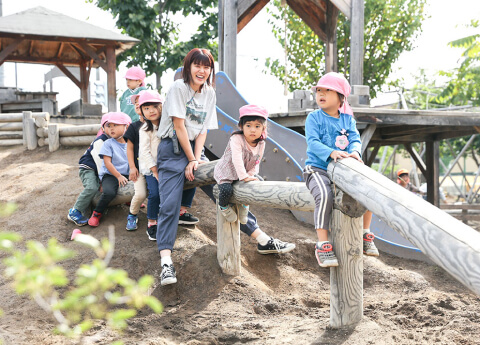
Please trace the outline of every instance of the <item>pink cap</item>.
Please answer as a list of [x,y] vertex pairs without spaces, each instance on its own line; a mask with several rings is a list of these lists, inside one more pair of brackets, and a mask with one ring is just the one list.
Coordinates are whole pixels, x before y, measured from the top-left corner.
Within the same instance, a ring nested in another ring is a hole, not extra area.
[[351,89],[350,85],[348,81],[343,75],[336,72],[329,72],[320,78],[316,86],[312,86],[312,91],[316,92],[317,88],[327,88],[335,91],[345,96],[344,104],[338,109],[343,113],[353,115],[353,111],[348,103],[347,98],[350,95]]
[[125,75],[126,80],[127,79],[136,80],[141,80],[142,82],[140,86],[144,86],[144,80],[146,76],[146,74],[144,70],[142,68],[138,67],[130,67],[132,68],[128,69]]
[[131,95],[130,98],[132,104],[135,104],[135,100],[144,92],[147,90],[142,90],[137,94]]
[[268,119],[268,112],[264,107],[256,105],[250,104],[248,105],[242,106],[239,110],[240,115],[239,119],[243,117],[244,116],[259,116],[265,119]]
[[140,106],[146,103],[162,103],[163,105],[164,100],[163,98],[157,91],[153,90],[143,90],[145,91],[141,92],[140,97],[138,101],[139,106]]
[[131,118],[126,114],[122,112],[112,112],[105,114],[108,115],[107,123],[110,123],[122,125],[129,125],[131,122]]
[[106,122],[108,122],[108,119],[110,115],[110,113],[107,113],[103,115],[101,119],[101,126],[103,127]]
[[[239,110],[240,115],[239,117],[239,121],[242,117],[247,116],[258,116],[264,118],[266,121],[268,118],[268,111],[264,107],[256,105],[250,104],[248,105],[242,106]],[[267,137],[267,126],[265,125],[264,129],[261,136],[261,139],[265,140]]]

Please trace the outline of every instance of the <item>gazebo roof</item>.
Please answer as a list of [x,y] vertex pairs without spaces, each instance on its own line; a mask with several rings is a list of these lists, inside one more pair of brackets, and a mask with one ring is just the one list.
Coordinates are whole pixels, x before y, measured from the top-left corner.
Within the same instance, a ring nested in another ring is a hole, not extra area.
[[139,40],[132,37],[113,32],[67,16],[43,7],[36,7],[28,10],[0,18],[0,39],[1,51],[16,41],[18,45],[9,53],[8,61],[48,63],[54,63],[59,60],[66,65],[77,65],[89,55],[88,51],[91,47],[98,55],[102,55],[101,47],[107,45],[114,45],[116,55],[134,46]]

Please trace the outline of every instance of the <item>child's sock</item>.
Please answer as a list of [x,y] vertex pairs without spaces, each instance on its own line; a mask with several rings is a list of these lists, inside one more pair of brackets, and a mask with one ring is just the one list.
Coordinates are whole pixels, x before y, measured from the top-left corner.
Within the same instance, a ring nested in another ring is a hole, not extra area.
[[165,265],[169,265],[173,264],[171,257],[172,256],[163,256],[165,257],[161,257],[161,266],[163,267]]
[[147,226],[149,227],[153,225],[157,225],[157,221],[155,220],[148,220],[148,224]]
[[181,216],[187,212],[187,209],[181,209],[180,212],[180,216]]
[[256,239],[259,244],[263,246],[267,245],[268,241],[270,240],[270,236],[269,236],[266,234],[261,230],[259,230],[260,232]]
[[228,207],[228,205],[224,207],[225,206],[221,206],[219,205],[221,210],[226,210]]
[[322,245],[326,243],[329,243],[329,241],[318,241],[317,244],[317,248],[321,248]]
[[363,229],[363,234],[370,232],[370,230],[368,227],[367,229]]

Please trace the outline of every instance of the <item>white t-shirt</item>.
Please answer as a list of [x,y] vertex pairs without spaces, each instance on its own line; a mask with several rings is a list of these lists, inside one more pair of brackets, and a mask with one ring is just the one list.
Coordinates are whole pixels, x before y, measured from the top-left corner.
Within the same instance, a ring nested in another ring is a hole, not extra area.
[[216,97],[215,90],[210,86],[204,84],[201,92],[195,92],[188,84],[184,83],[183,79],[177,79],[168,92],[165,101],[157,135],[160,138],[169,138],[173,137],[173,124],[172,117],[182,118],[185,119],[185,125],[190,142],[195,140],[198,135],[205,132],[210,129],[218,129],[216,110]]

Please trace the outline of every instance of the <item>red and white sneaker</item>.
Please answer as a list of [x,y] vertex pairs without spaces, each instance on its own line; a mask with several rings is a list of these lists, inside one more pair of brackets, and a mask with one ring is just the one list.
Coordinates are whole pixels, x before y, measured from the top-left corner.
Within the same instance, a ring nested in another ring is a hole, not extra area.
[[369,232],[365,232],[363,236],[363,252],[365,255],[372,256],[379,256],[379,253],[373,241],[375,237],[374,233]]
[[338,266],[338,261],[333,251],[333,248],[330,242],[327,241],[322,243],[321,245],[319,241],[315,246],[315,255],[317,259],[318,263],[320,267],[334,267]]

